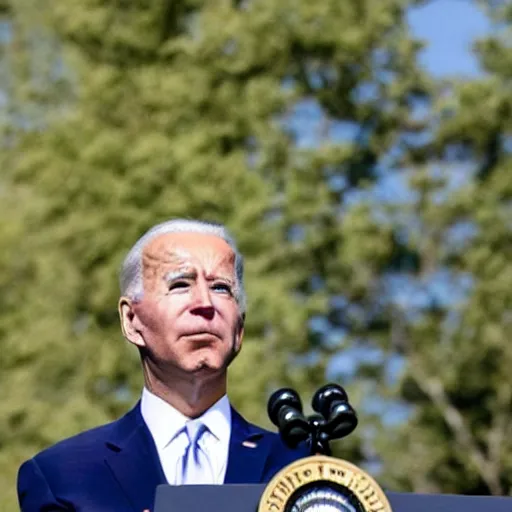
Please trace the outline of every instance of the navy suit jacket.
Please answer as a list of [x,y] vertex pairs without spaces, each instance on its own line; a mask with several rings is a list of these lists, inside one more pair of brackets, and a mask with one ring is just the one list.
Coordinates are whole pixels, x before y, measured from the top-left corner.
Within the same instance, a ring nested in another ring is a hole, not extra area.
[[[152,437],[142,417],[139,404],[117,421],[82,433],[59,443],[43,451],[22,465],[18,474],[18,496],[22,512],[82,511],[87,512],[141,512],[145,509],[152,510],[156,486],[166,482]],[[307,456],[308,452],[304,445],[293,451],[283,444],[278,434],[270,432],[249,423],[232,408],[232,427],[225,483],[261,483],[269,481],[279,470],[296,459]]]

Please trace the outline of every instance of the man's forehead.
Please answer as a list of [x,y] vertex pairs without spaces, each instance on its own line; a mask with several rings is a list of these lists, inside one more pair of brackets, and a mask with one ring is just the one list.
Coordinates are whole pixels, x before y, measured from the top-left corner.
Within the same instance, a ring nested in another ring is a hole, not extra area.
[[157,262],[172,264],[184,264],[189,261],[196,259],[204,260],[205,258],[209,260],[216,260],[217,263],[234,261],[234,252],[227,242],[220,237],[215,235],[202,233],[185,232],[183,233],[168,233],[157,236],[146,245],[143,251],[143,257],[146,263]]

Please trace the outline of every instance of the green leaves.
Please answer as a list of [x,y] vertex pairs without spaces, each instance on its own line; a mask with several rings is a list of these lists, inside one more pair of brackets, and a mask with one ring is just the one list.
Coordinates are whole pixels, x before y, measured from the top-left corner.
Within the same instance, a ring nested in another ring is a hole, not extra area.
[[[0,471],[13,489],[12,475],[21,461],[53,441],[118,416],[139,398],[141,384],[138,356],[121,338],[117,317],[117,270],[126,251],[148,227],[169,217],[190,217],[225,222],[233,232],[245,257],[249,303],[244,347],[230,372],[230,400],[251,419],[266,425],[265,404],[269,393],[281,385],[294,385],[307,400],[328,377],[345,385],[361,418],[357,434],[335,446],[346,458],[381,468],[377,475],[390,488],[423,491],[510,493],[510,349],[507,339],[512,286],[510,264],[510,93],[506,44],[496,36],[479,46],[487,76],[450,84],[437,84],[416,65],[419,43],[408,34],[404,16],[409,3],[399,0],[347,2],[321,1],[208,2],[61,0],[35,2],[12,2],[7,19],[20,46],[4,45],[0,87],[5,96],[0,212],[5,221],[0,228],[0,394]],[[27,64],[37,57],[37,73]],[[3,508],[14,508],[12,495]]]

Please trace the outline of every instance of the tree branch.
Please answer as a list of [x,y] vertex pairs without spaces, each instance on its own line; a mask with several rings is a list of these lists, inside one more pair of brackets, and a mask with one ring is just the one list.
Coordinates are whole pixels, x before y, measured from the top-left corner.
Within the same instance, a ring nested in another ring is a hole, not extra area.
[[500,481],[498,466],[495,459],[489,460],[484,452],[480,449],[475,441],[471,432],[462,415],[450,402],[440,380],[427,375],[419,362],[415,362],[413,358],[411,362],[414,367],[414,373],[412,377],[420,388],[431,400],[441,414],[446,423],[452,431],[458,444],[463,448],[484,482],[485,482],[492,494],[497,495],[503,495],[504,491]]

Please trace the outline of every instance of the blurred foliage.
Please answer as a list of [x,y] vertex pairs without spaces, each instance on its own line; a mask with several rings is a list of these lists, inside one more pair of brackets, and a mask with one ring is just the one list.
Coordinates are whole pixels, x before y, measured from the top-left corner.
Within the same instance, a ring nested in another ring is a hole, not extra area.
[[[486,2],[487,11],[496,26],[493,35],[474,44],[483,72],[477,79],[439,84],[428,111],[423,113],[428,120],[422,142],[410,141],[405,160],[410,192],[408,212],[392,207],[401,219],[400,235],[415,254],[416,265],[408,280],[415,287],[394,305],[391,340],[403,358],[404,369],[391,398],[401,398],[411,410],[408,421],[380,433],[381,461],[389,485],[407,490],[479,494],[512,494],[512,377],[510,373],[512,350],[509,340],[512,324],[512,156],[512,93],[509,62],[512,57],[512,30],[510,12],[502,2]],[[401,449],[399,460],[388,451],[389,443],[400,443]]]
[[[148,226],[174,216],[210,219],[228,224],[246,257],[249,306],[244,349],[230,372],[230,398],[249,419],[265,425],[265,399],[278,385],[294,386],[307,398],[328,378],[345,385],[361,417],[358,433],[336,445],[337,453],[372,470],[385,485],[397,490],[508,494],[512,487],[512,392],[510,332],[512,287],[511,228],[511,111],[509,19],[502,5],[487,5],[502,30],[476,47],[486,74],[463,82],[436,83],[416,66],[420,44],[409,36],[404,13],[413,2],[398,0],[343,2],[336,0],[186,1],[18,0],[0,3],[0,82],[2,131],[0,224],[0,485],[12,491],[18,463],[58,439],[119,416],[137,401],[141,384],[138,356],[121,338],[117,317],[117,269],[127,250]],[[15,509],[13,492],[0,498],[5,510]]]

